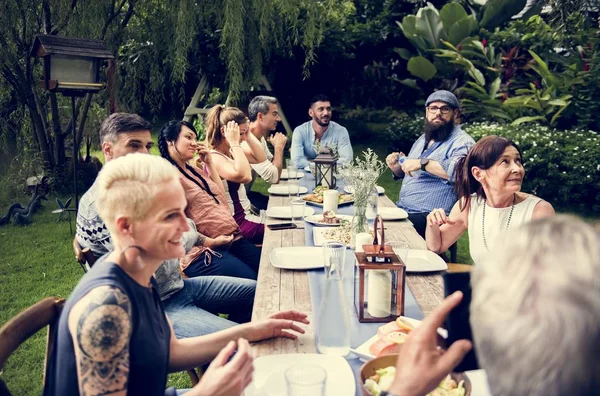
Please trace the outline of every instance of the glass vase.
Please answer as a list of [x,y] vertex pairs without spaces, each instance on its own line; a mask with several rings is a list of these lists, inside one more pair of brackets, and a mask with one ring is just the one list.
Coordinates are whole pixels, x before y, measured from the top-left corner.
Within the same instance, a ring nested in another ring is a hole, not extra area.
[[367,209],[367,204],[366,201],[364,205],[354,205],[354,214],[351,221],[351,240],[350,245],[353,250],[355,247],[356,239],[356,235],[360,233],[369,233],[369,226],[366,213]]

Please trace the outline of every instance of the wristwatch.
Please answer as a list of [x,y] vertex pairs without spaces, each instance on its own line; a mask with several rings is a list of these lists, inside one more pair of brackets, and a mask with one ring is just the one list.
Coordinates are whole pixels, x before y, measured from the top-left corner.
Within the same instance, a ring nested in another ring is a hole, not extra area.
[[422,171],[426,171],[426,169],[425,169],[430,160],[427,158],[422,158],[420,159],[421,169]]

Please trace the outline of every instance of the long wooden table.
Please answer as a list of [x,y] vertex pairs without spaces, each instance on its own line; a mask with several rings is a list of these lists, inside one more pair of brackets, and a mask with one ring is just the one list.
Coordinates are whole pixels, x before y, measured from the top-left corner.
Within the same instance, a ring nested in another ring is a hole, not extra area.
[[[270,264],[269,256],[272,250],[277,247],[300,246],[305,246],[304,229],[299,229],[272,231],[266,228],[262,249],[260,268],[253,311],[253,320],[265,319],[270,314],[283,310],[294,309],[307,313],[311,322],[313,318],[313,311],[311,303],[307,271],[295,271],[276,268]],[[424,315],[426,315],[439,305],[443,298],[443,285],[440,273],[418,275],[409,273],[406,279],[407,283]],[[316,353],[314,328],[310,325],[304,327],[307,332],[296,341],[282,338],[263,341],[254,345],[256,356],[293,353]],[[408,243],[413,249],[426,249],[425,241],[418,234],[410,222],[406,221],[389,221],[385,223],[386,240],[402,240]],[[285,196],[271,196],[269,200],[269,207],[288,205],[289,199]],[[394,203],[385,195],[380,195],[379,200],[379,207],[395,207]],[[268,218],[267,224],[281,223],[286,221]]]

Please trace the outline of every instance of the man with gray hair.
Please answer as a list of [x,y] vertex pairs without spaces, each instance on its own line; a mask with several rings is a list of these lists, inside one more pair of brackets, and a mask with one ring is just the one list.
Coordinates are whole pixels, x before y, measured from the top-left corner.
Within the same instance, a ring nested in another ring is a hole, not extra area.
[[[478,358],[481,368],[486,370],[490,393],[494,396],[579,396],[598,395],[600,387],[600,243],[600,231],[580,219],[563,215],[532,222],[510,233],[503,244],[498,244],[483,263],[475,268],[471,281],[472,297],[470,308],[470,320]],[[460,340],[443,353],[436,347],[437,329],[443,322],[445,316],[460,302],[461,293],[457,292],[449,297],[427,317],[421,326],[410,334],[401,352],[403,359],[398,359],[396,377],[387,395],[424,395],[433,390],[442,378],[455,367],[470,348],[469,341]]]
[[[246,185],[247,193],[248,197],[255,207],[262,209],[267,209],[268,198],[258,193],[251,192],[252,185],[257,175],[270,184],[278,183],[283,167],[284,149],[287,141],[287,137],[284,133],[276,132],[277,124],[281,120],[278,107],[278,100],[274,97],[261,95],[253,98],[248,107],[248,116],[250,123],[250,132],[259,140],[267,158],[264,162],[255,164],[251,163],[252,171],[252,181]],[[274,149],[274,155],[269,149],[267,145],[267,136]],[[250,151],[245,142],[242,146],[245,152]]]
[[[165,260],[155,274],[158,285],[158,289],[164,308],[172,323],[177,338],[186,338],[209,334],[232,327],[237,323],[246,322],[250,320],[256,285],[254,280],[221,276],[207,276],[188,279],[183,279],[179,271],[179,259]],[[107,162],[131,153],[139,153],[148,154],[153,145],[151,133],[151,124],[138,115],[125,113],[114,113],[104,120],[100,129],[100,139],[104,156]],[[82,248],[88,248],[99,258],[114,249],[109,232],[96,207],[95,183],[83,196],[80,201],[76,224],[76,239]],[[214,240],[197,232],[193,221],[187,219],[191,229],[183,234],[182,242],[187,252],[195,245],[212,246]],[[219,317],[218,313],[229,313],[229,320]]]

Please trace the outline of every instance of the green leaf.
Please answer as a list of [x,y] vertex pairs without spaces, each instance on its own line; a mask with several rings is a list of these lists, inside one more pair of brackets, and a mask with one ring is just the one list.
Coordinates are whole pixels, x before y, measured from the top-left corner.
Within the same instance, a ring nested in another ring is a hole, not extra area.
[[487,95],[487,93],[483,87],[470,81],[466,83],[471,86],[481,92],[482,94]]
[[396,80],[400,83],[411,88],[415,89],[420,90],[420,88],[417,84],[416,80],[414,79],[410,79],[406,78],[408,79],[398,80]]
[[406,37],[409,37],[417,34],[416,27],[415,29],[416,21],[417,19],[415,15],[408,15],[403,18],[403,19],[401,23],[397,21],[396,22]]
[[481,26],[490,31],[507,21],[514,15],[518,14],[526,5],[526,0],[488,0],[486,4],[482,8],[482,17],[480,21]]
[[472,67],[468,69],[468,74],[474,79],[475,79],[478,84],[482,86],[485,86],[485,79],[482,73],[477,68],[473,67]]
[[521,117],[515,120],[510,125],[517,126],[523,123],[539,121],[544,121],[545,123],[546,119],[544,117],[540,116],[528,116],[524,117]]
[[446,40],[447,38],[442,25],[439,15],[435,9],[429,8],[422,8],[418,11],[415,26],[416,34],[429,44],[429,48],[439,48],[441,45],[441,40]]
[[539,67],[540,68],[536,68],[533,70],[537,69],[536,72],[541,75],[539,76],[546,77],[551,75],[548,66],[534,51],[530,50],[528,51]]
[[436,75],[437,71],[436,67],[427,59],[421,56],[416,57],[412,57],[407,64],[407,68],[410,73],[414,76],[420,78],[425,81],[428,81]]
[[449,33],[454,24],[467,16],[465,9],[458,3],[447,3],[441,8],[440,13],[440,17],[447,33]]
[[498,77],[492,82],[490,86],[489,93],[491,98],[495,98],[497,93],[498,93],[501,83],[501,81],[500,77]]
[[568,104],[567,102],[561,99],[555,99],[548,102],[548,105],[559,106],[567,106]]
[[[478,26],[477,22],[473,16],[465,16],[465,17],[456,22],[450,29],[448,33],[448,41],[455,45],[459,44],[472,33],[477,30]],[[451,4],[457,4],[455,3],[448,3]]]
[[410,51],[404,48],[394,48],[394,52],[395,52],[403,59],[408,60],[410,59],[412,55]]

